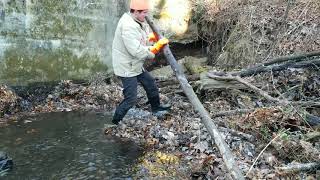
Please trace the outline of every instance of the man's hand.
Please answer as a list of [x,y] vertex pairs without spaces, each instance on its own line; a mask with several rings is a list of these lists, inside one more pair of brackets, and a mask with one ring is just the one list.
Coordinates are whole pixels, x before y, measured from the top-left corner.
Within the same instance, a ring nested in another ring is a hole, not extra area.
[[157,42],[159,38],[156,33],[152,32],[154,33],[150,33],[148,36],[148,41],[151,42]]
[[169,40],[166,38],[161,38],[160,40],[156,42],[152,47],[151,45],[150,51],[155,54],[157,54],[165,45],[169,43]]

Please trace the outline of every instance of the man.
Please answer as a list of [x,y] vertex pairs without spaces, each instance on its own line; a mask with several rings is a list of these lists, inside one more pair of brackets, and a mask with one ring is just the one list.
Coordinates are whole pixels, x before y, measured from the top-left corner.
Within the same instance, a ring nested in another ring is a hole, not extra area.
[[[128,111],[131,108],[137,103],[137,91],[138,81],[142,85],[146,92],[153,114],[157,116],[161,116],[167,113],[167,111],[170,107],[161,106],[160,103],[159,91],[152,76],[143,68],[144,60],[153,59],[157,53],[161,50],[164,45],[168,44],[168,39],[163,38],[158,41],[152,46],[147,46],[148,36],[148,26],[145,21],[145,17],[148,15],[149,4],[148,0],[131,0],[130,5],[130,12],[124,14],[119,21],[116,29],[112,47],[112,57],[114,73],[121,79],[123,86],[123,91],[124,99],[117,107],[112,121],[115,125],[121,121]],[[156,36],[150,37],[150,40],[154,40]]]

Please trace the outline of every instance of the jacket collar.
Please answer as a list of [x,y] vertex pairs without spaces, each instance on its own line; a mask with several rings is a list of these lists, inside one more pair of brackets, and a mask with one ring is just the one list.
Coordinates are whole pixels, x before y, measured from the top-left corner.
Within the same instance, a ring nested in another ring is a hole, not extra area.
[[142,29],[144,22],[139,21],[138,19],[133,16],[129,11],[128,14],[131,18],[132,16],[132,19],[138,23],[141,27]]

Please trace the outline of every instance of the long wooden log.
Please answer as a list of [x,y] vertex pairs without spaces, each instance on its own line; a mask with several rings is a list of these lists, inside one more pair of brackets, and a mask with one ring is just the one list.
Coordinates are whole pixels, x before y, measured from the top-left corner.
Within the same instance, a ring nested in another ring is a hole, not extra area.
[[235,72],[231,73],[231,75],[236,76],[245,77],[258,74],[260,73],[274,71],[279,71],[284,70],[288,68],[301,68],[312,67],[316,67],[320,66],[320,59],[313,59],[315,60],[297,62],[291,61],[279,65],[265,66],[259,66],[247,69],[244,70],[239,72]]
[[315,56],[320,56],[320,51],[314,51],[316,52],[303,53],[295,55],[283,56],[275,58],[265,63],[258,65],[259,66],[267,66],[275,64],[278,64],[289,61],[294,61],[296,62],[306,60],[304,59],[309,58]]
[[[233,155],[230,149],[219,132],[217,127],[204,107],[193,90],[192,86],[188,82],[179,64],[178,64],[169,47],[167,44],[163,49],[164,54],[166,58],[174,72],[181,86],[189,100],[195,109],[201,117],[202,122],[205,126],[219,150],[222,156],[226,166],[229,172],[234,179],[245,180],[243,175],[238,167]],[[157,26],[146,16],[146,19],[152,30],[161,38],[163,37],[160,32]]]
[[[265,68],[268,66],[276,64],[286,63],[288,66],[297,62],[304,61],[309,62],[305,60],[308,58],[320,56],[320,51],[313,51],[315,52],[304,53],[295,55],[283,56],[275,58],[269,61],[255,66],[237,73],[234,75],[238,75],[242,77],[254,75],[262,72],[266,72],[263,70],[267,70],[267,71],[271,68]],[[279,69],[275,68],[275,70],[282,70],[281,68]],[[281,67],[286,67],[286,65],[285,65]]]

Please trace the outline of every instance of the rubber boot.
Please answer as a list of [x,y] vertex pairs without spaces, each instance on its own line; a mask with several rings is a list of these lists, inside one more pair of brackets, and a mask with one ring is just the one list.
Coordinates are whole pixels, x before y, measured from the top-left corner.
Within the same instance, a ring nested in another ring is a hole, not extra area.
[[160,105],[160,100],[159,96],[155,96],[157,97],[150,98],[149,101],[151,106],[152,114],[158,118],[162,118],[169,114],[168,110],[172,107],[169,105]]
[[115,112],[113,116],[112,122],[113,124],[118,125],[120,121],[121,121],[123,117],[116,112]]

